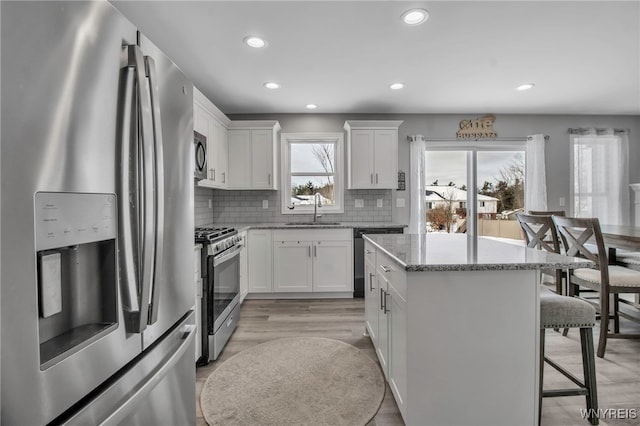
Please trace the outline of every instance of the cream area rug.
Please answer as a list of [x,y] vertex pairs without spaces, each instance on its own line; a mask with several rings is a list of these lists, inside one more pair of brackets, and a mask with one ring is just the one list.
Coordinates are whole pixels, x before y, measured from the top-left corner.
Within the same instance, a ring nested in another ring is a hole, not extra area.
[[366,425],[376,414],[384,397],[385,389],[384,377],[378,365],[362,351],[352,345],[332,339],[309,337],[296,337],[270,341],[242,351],[221,364],[207,379],[202,390],[200,401],[202,411],[208,425],[350,425]]

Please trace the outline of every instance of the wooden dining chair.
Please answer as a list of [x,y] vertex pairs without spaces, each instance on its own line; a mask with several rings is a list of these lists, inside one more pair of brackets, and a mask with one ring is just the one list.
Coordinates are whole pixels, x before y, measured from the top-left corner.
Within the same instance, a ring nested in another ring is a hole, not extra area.
[[[609,265],[608,257],[599,222],[597,218],[571,218],[552,216],[567,255],[577,257],[584,257],[596,263],[596,269],[578,269],[569,271],[568,280],[569,296],[576,295],[578,287],[585,287],[599,292],[599,302],[597,306],[600,316],[600,333],[597,353],[597,357],[603,357],[606,349],[607,339],[612,338],[640,338],[640,334],[620,334],[619,293],[640,293],[640,271],[634,270],[616,265]],[[613,318],[613,332],[608,331],[611,317]],[[612,301],[613,312],[609,311]]]
[[[534,248],[560,254],[560,244],[554,223],[550,215],[526,215],[519,213],[515,215],[523,231],[527,247]],[[542,270],[542,284],[550,284],[554,286],[557,294],[566,294],[563,288],[563,273],[561,269],[553,270]]]

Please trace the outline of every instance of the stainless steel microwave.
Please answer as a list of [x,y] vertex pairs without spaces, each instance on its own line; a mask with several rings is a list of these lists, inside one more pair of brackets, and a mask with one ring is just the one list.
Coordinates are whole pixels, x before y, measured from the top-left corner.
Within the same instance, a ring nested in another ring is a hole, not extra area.
[[207,162],[206,141],[206,137],[198,132],[194,131],[194,149],[195,154],[194,161],[195,159],[194,169],[194,178],[197,180],[207,179]]

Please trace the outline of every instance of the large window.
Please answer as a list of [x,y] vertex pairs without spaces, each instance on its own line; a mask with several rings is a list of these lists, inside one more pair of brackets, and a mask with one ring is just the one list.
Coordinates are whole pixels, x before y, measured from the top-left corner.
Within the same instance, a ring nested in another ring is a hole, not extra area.
[[628,142],[626,134],[618,134],[611,131],[598,131],[592,129],[571,135],[572,157],[571,171],[572,175],[572,190],[573,214],[577,217],[597,217],[602,224],[622,225],[626,223],[629,209],[628,190]]
[[314,204],[320,204],[319,212],[328,213],[343,213],[343,186],[342,171],[343,139],[342,134],[336,133],[320,134],[282,134],[282,154],[283,186],[282,212],[286,214],[310,214],[314,209]]

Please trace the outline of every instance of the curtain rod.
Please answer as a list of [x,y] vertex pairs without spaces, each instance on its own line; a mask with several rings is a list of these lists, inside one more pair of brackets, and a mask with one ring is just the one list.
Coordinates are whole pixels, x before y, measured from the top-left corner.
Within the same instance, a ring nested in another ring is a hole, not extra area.
[[630,129],[622,129],[600,128],[569,128],[568,131],[569,134],[588,134],[591,132],[595,131],[596,134],[608,134],[612,129],[614,134],[629,134]]
[[[447,142],[451,141],[460,142],[523,142],[527,141],[529,137],[503,137],[487,139],[462,138],[444,137],[426,137],[423,139],[427,142]],[[545,141],[547,141],[551,138],[547,135],[544,136]],[[411,141],[411,135],[406,138]]]

